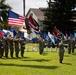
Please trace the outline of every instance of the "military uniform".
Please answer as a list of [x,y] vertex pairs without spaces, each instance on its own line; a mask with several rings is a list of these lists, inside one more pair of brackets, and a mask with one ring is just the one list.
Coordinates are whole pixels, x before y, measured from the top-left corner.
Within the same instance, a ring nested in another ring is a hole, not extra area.
[[75,38],[73,37],[71,41],[71,47],[72,53],[74,53],[75,45]]
[[64,46],[62,40],[59,44],[59,62],[62,63],[64,55]]
[[68,39],[68,54],[72,53],[71,52],[71,39]]
[[4,40],[4,47],[5,53],[5,57],[8,58],[9,47],[8,46],[8,41],[9,41],[7,37],[5,37]]
[[21,56],[24,57],[24,52],[25,46],[25,42],[23,37],[21,37],[20,40],[20,44]]
[[0,38],[0,57],[1,59],[4,53],[4,42],[2,38]]
[[13,38],[10,38],[9,41],[9,45],[10,51],[10,55],[13,59],[14,49]]
[[18,32],[14,38],[14,42],[15,48],[15,56],[18,57],[19,57],[19,35]]
[[19,57],[19,40],[17,39],[14,40],[15,48],[15,56],[18,57]]
[[42,54],[44,49],[44,40],[41,38],[39,38],[39,54]]

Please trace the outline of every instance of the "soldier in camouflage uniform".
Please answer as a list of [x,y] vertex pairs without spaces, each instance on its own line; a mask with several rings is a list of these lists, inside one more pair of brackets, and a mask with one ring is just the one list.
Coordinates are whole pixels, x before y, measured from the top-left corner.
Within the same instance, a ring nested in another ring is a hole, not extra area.
[[2,56],[4,56],[4,38],[2,36]]
[[68,43],[68,54],[72,53],[71,52],[71,41],[70,36],[67,41]]
[[72,53],[71,52],[71,41],[70,36],[67,41],[68,43],[68,54]]
[[24,57],[24,53],[25,45],[24,37],[21,37],[20,40],[20,44],[21,56]]
[[62,41],[60,39],[59,48],[59,62],[62,63],[64,55],[64,46]]
[[18,57],[19,57],[19,35],[17,33],[15,37],[14,36],[14,40],[15,50],[15,56]]
[[39,36],[39,54],[42,54],[44,49],[44,39],[43,38]]
[[73,37],[71,41],[71,47],[72,53],[74,53],[75,45],[75,37]]
[[4,39],[4,47],[5,53],[5,57],[8,58],[9,47],[8,46],[9,38],[8,40],[7,35]]
[[10,51],[10,55],[13,59],[14,50],[14,47],[13,38],[10,38],[9,41],[9,45]]
[[4,42],[2,37],[0,37],[0,57],[1,59],[4,53]]

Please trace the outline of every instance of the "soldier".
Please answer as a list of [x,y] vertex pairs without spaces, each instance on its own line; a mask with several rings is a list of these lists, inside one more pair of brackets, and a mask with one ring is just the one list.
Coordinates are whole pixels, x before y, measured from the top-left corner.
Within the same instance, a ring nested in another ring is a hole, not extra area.
[[64,46],[62,41],[60,39],[59,48],[59,62],[62,63],[64,55]]
[[9,50],[8,43],[9,39],[8,41],[7,34],[4,39],[4,47],[5,53],[5,57],[8,58],[8,54]]
[[67,41],[68,41],[68,54],[72,53],[71,52],[71,41],[70,36]]
[[4,51],[4,44],[3,39],[4,38],[0,37],[0,58],[2,58]]
[[11,38],[13,37],[9,38],[9,45],[10,51],[10,55],[13,59],[14,49],[13,38]]
[[39,36],[39,54],[42,54],[44,49],[44,39],[43,38]]
[[21,37],[20,40],[20,44],[21,56],[24,57],[24,53],[25,45],[24,37]]
[[75,45],[75,38],[73,37],[71,41],[71,47],[72,53],[74,53]]
[[16,57],[20,57],[18,56],[19,54],[19,35],[17,33],[15,37],[14,36],[14,41],[15,49],[15,53]]
[[4,40],[2,36],[2,56],[4,56]]
[[0,36],[0,58],[2,58],[2,47],[1,49],[2,42],[1,44],[2,40]]

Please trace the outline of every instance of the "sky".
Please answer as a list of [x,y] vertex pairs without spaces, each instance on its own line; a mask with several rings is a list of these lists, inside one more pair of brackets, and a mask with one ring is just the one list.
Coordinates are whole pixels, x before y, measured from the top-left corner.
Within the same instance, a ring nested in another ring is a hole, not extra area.
[[[44,7],[42,8],[47,7],[47,2],[45,2],[49,0],[25,0],[25,15],[27,13],[30,8],[41,8]],[[13,11],[19,14],[23,15],[23,0],[6,0],[6,4],[8,4],[12,7],[12,11]]]

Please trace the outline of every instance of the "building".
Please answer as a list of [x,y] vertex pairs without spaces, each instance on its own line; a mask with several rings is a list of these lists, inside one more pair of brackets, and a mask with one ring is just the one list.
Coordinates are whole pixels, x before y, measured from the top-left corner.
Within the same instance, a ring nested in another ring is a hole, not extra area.
[[[42,27],[43,25],[42,21],[44,20],[44,14],[45,8],[38,8],[40,9],[36,8],[30,8],[27,14],[26,15],[27,19],[30,15],[31,14],[32,14],[34,19],[37,21],[40,26],[41,29],[41,27],[44,28]],[[74,17],[70,20],[74,22],[71,26],[74,27],[75,32],[76,30],[76,11],[73,11],[74,15]]]
[[44,20],[44,15],[43,11],[39,8],[40,9],[34,8],[30,8],[27,14],[26,15],[27,19],[32,13],[34,19],[38,22],[39,25],[42,25],[42,21]]

